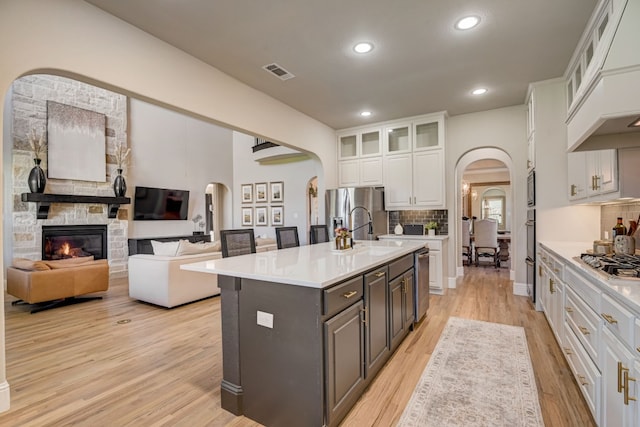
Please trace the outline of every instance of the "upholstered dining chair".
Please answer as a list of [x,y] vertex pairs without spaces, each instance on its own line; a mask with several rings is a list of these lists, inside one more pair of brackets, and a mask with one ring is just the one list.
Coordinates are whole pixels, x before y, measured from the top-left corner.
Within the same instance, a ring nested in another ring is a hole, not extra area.
[[326,225],[310,225],[310,243],[313,244],[325,242],[329,241],[328,231]]
[[299,246],[299,242],[298,231],[296,225],[291,227],[278,227],[275,229],[276,233],[276,237],[277,245],[278,249],[282,249],[291,247],[295,247]]
[[254,253],[256,253],[256,247],[254,233],[253,229],[233,229],[229,230],[220,230],[221,250],[223,258]]
[[462,219],[462,246],[463,266],[466,258],[467,265],[471,265],[472,261],[472,250],[470,234],[470,220],[466,219]]
[[498,224],[496,220],[492,219],[484,219],[480,220],[476,220],[474,226],[474,235],[475,263],[478,267],[480,257],[493,257],[493,263],[496,269],[499,267],[499,263],[498,252],[499,248],[497,238],[497,230]]

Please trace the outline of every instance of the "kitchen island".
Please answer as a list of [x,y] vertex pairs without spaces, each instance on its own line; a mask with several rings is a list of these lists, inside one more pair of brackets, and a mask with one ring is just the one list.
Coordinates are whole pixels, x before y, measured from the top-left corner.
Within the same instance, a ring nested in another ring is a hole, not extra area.
[[218,275],[218,284],[221,289],[223,360],[223,380],[221,386],[221,407],[237,415],[243,415],[267,426],[335,426],[343,418],[413,325],[413,274],[414,253],[424,247],[424,241],[358,241],[354,249],[341,252],[334,251],[332,242],[183,265],[183,269]]

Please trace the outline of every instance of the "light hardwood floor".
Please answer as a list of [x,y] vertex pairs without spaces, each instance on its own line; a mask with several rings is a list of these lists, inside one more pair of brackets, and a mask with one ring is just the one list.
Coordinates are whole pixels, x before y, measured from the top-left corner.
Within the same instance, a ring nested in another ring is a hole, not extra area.
[[[0,415],[0,426],[216,426],[246,427],[259,425],[243,417],[236,417],[220,408],[221,350],[219,296],[169,310],[129,300],[126,280],[113,281],[105,299],[33,314],[24,307],[9,305],[13,298],[5,294],[7,375],[11,388],[11,410]],[[533,311],[527,298],[513,296],[507,270],[502,269],[465,267],[467,274],[455,290],[449,290],[446,296],[431,296],[428,316],[405,340],[343,422],[342,426],[392,426],[399,418],[433,350],[448,317],[453,316],[524,326],[528,340],[544,419],[546,426],[591,426],[595,425],[543,314]]]

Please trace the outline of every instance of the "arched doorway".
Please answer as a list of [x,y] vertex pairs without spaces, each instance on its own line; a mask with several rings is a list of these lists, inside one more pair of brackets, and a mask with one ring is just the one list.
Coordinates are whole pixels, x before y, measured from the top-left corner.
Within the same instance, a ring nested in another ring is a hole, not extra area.
[[[505,228],[512,228],[511,220],[509,211],[513,213],[513,202],[510,209],[506,204],[506,200],[515,200],[516,188],[514,184],[514,168],[512,158],[503,149],[487,147],[470,150],[461,156],[458,160],[455,171],[455,184],[456,194],[454,207],[456,223],[455,229],[456,262],[457,276],[464,276],[464,271],[462,264],[462,223],[459,219],[469,214],[474,192],[474,186],[465,178],[465,171],[476,162],[487,161],[505,165],[507,171],[505,175],[509,179],[500,179],[500,181],[487,182],[485,188],[476,185],[476,201],[479,207],[482,200],[482,194],[486,193],[492,187],[502,189],[505,193]],[[510,260],[517,259],[517,233],[511,233],[510,252]],[[517,264],[512,261],[509,267],[510,280],[514,280]],[[505,181],[509,183],[508,189],[503,188]],[[521,290],[514,288],[514,293],[521,294]],[[526,289],[524,289],[522,295],[526,295]]]

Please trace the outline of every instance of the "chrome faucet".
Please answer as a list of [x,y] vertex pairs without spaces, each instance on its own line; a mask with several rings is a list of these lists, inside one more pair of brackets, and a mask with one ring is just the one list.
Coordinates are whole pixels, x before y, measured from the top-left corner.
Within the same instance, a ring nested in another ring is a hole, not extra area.
[[[373,235],[373,231],[372,218],[370,211],[366,208],[362,206],[355,206],[349,213],[349,222],[350,228],[349,232],[352,232],[362,228],[368,225],[368,233],[369,235]],[[361,209],[365,210],[368,216],[369,221],[365,224],[363,224],[355,228],[354,227],[353,216],[353,212],[357,209]]]

